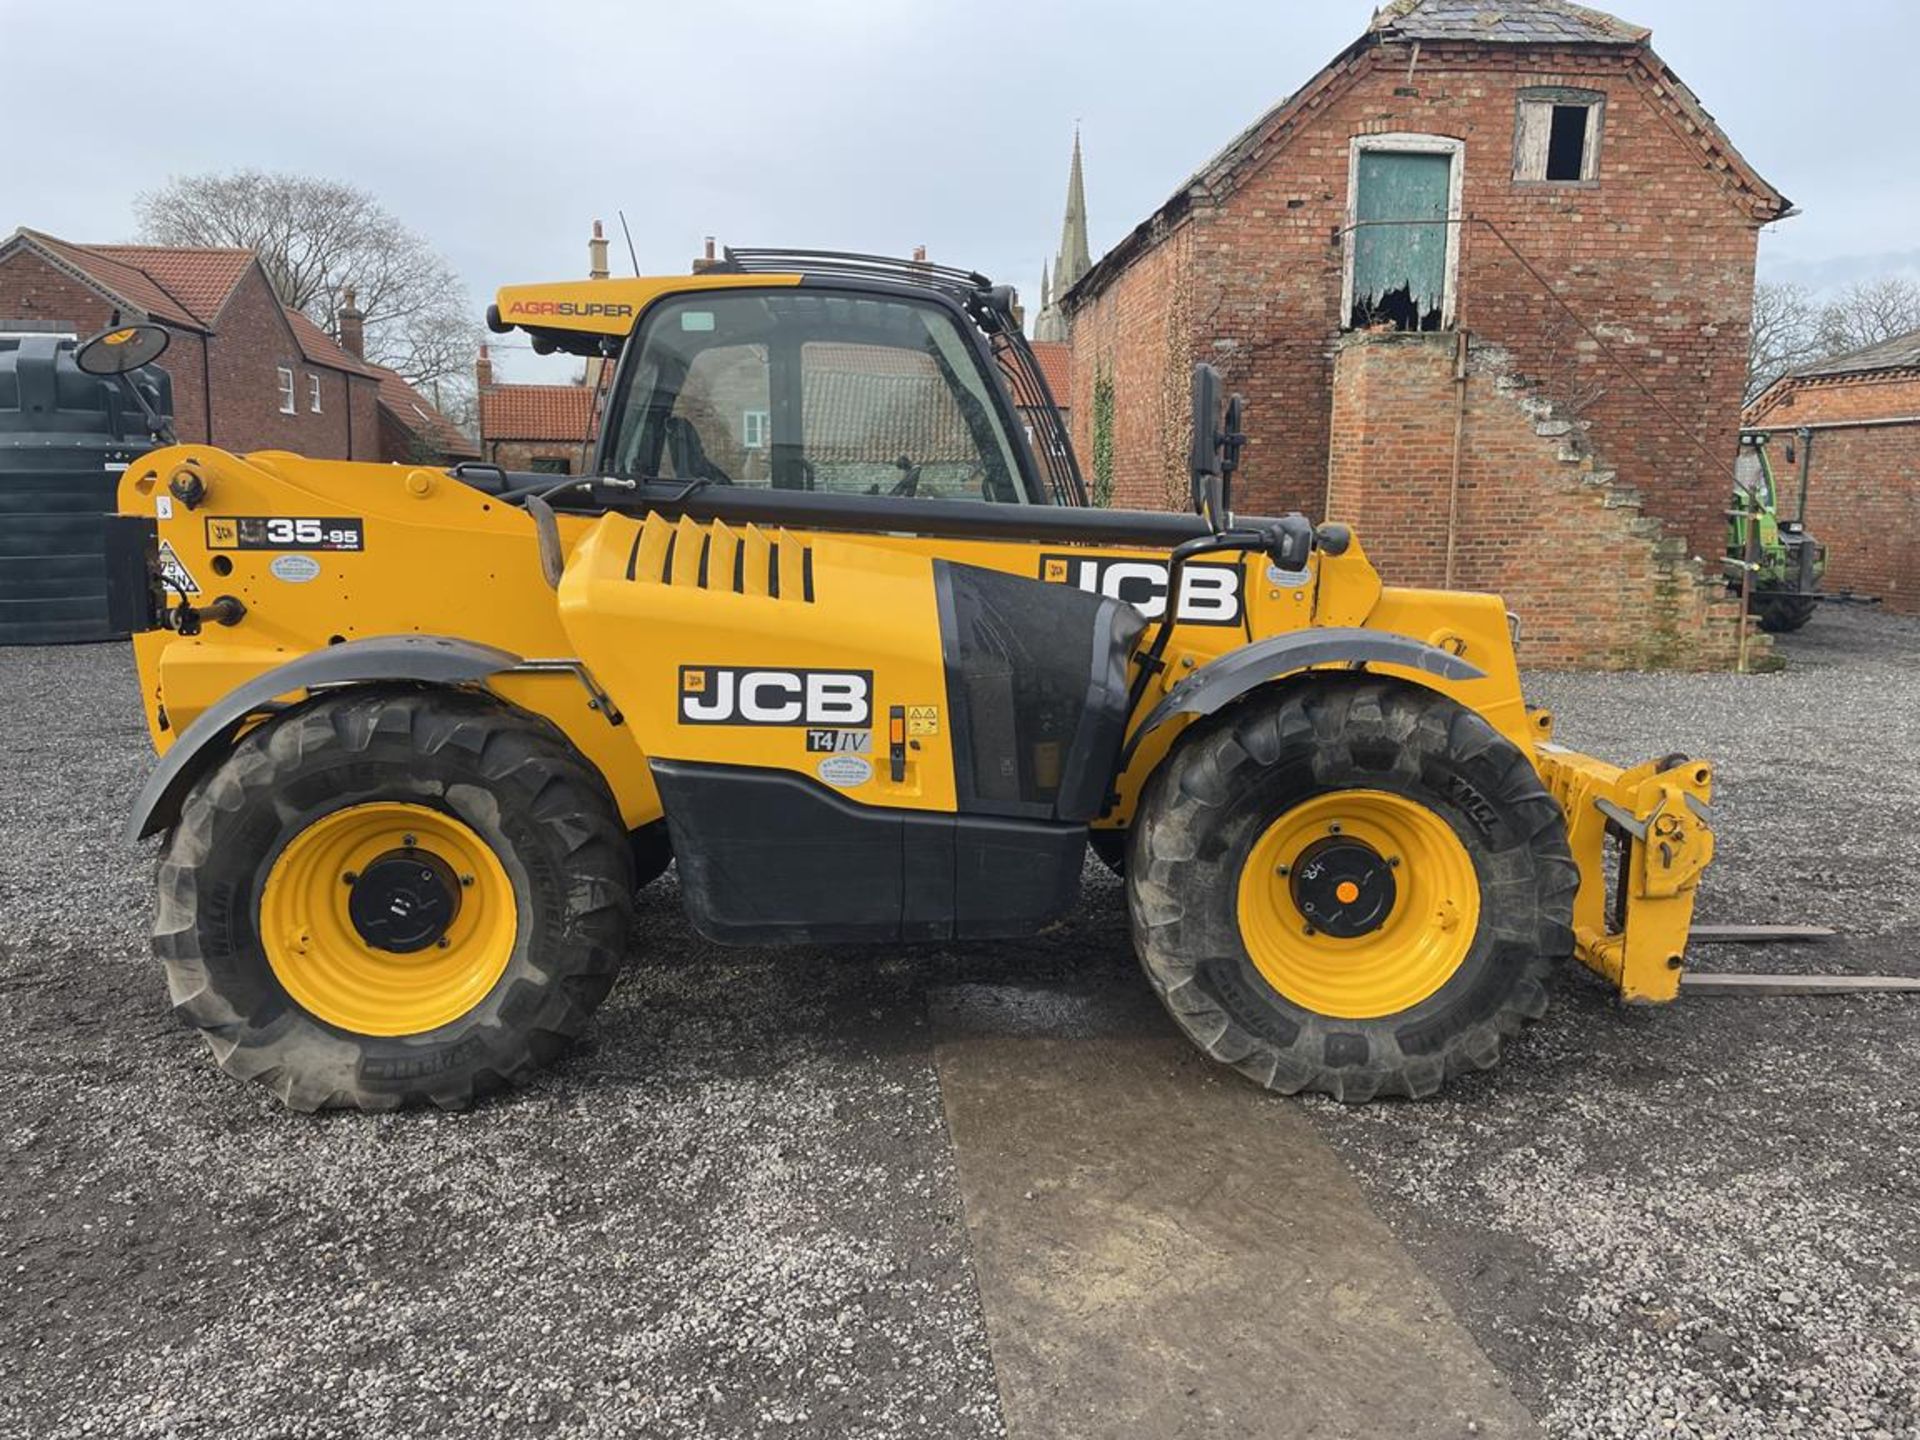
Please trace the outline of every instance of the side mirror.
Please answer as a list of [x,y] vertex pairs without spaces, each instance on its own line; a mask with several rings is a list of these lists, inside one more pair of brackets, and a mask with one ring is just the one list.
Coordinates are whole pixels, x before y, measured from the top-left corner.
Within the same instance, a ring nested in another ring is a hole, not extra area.
[[74,356],[76,366],[85,373],[100,376],[125,374],[157,359],[170,346],[171,334],[164,326],[144,323],[108,329],[88,338],[77,347]]
[[1218,475],[1219,418],[1222,381],[1218,371],[1208,363],[1195,363],[1192,378],[1192,441],[1190,455],[1190,469],[1197,488],[1202,477]]
[[1241,397],[1235,394],[1226,403],[1224,425],[1221,418],[1222,378],[1214,367],[1201,361],[1194,366],[1192,386],[1193,423],[1190,463],[1194,509],[1218,531],[1230,524],[1231,482],[1245,437],[1240,431],[1244,406]]

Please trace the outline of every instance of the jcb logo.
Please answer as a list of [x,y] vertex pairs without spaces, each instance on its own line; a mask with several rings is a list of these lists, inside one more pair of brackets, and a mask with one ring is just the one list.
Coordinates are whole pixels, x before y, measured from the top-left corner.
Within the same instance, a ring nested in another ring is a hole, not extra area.
[[[1084,591],[1131,604],[1151,621],[1165,614],[1169,566],[1161,561],[1079,555],[1048,555],[1041,558],[1040,578],[1048,582],[1074,585]],[[1189,563],[1183,567],[1178,618],[1182,623],[1209,625],[1239,624],[1242,614],[1242,571],[1236,563]]]
[[682,666],[679,672],[679,710],[682,723],[696,724],[831,727],[865,727],[871,724],[872,672],[703,666]]

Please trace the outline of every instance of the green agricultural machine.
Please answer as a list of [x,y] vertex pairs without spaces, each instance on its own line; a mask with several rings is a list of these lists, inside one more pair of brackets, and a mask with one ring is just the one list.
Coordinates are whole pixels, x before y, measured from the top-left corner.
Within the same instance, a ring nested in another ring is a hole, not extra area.
[[1805,517],[1813,447],[1813,431],[1803,428],[1785,440],[1785,463],[1798,469],[1798,496],[1794,520],[1781,520],[1776,474],[1770,452],[1775,436],[1767,430],[1746,430],[1741,433],[1729,527],[1727,562],[1730,588],[1746,590],[1749,609],[1763,630],[1777,634],[1799,630],[1811,619],[1820,601],[1820,587],[1826,564],[1826,548],[1806,532]]

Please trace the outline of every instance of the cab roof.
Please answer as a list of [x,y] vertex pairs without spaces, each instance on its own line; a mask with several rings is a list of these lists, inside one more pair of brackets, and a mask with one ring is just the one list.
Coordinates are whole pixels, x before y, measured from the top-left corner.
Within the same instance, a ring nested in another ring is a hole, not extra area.
[[689,275],[577,280],[501,287],[486,317],[489,328],[499,334],[519,328],[533,337],[535,350],[610,355],[626,337],[643,310],[662,295],[746,287],[866,284],[879,291],[922,290],[954,300],[991,333],[1011,320],[1013,293],[1009,287],[996,287],[984,275],[920,261],[834,251],[728,249],[720,261]]

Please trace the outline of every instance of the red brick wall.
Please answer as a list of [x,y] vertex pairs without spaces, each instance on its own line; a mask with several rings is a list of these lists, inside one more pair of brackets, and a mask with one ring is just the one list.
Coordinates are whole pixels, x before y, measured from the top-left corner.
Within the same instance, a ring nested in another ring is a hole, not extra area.
[[[307,362],[265,276],[255,269],[241,281],[221,312],[210,348],[215,443],[232,450],[281,449],[321,458],[378,459],[377,382]],[[284,365],[295,375],[295,414],[281,414],[277,370]],[[321,377],[321,411],[310,411],[308,376]]]
[[[0,320],[23,320],[60,325],[83,337],[106,327],[114,308],[108,300],[29,251],[17,250],[0,260]],[[209,441],[201,375],[205,356],[203,338],[195,332],[175,330],[173,340],[161,363],[173,380],[176,434],[185,441]]]
[[[1340,330],[1343,249],[1332,237],[1346,222],[1350,141],[1359,134],[1409,131],[1464,141],[1463,211],[1495,222],[1657,397],[1649,401],[1548,298],[1490,232],[1466,225],[1459,271],[1460,319],[1592,422],[1594,439],[1657,514],[1677,524],[1703,555],[1719,553],[1743,383],[1758,223],[1724,171],[1712,165],[1633,52],[1570,52],[1428,45],[1409,79],[1409,50],[1379,47],[1348,61],[1352,76],[1319,89],[1293,122],[1270,137],[1224,201],[1201,205],[1106,285],[1075,298],[1075,408],[1086,417],[1095,364],[1112,366],[1125,444],[1116,460],[1129,501],[1185,492],[1179,464],[1186,413],[1163,402],[1193,359],[1212,359],[1251,403],[1240,509],[1318,509],[1327,472],[1332,344]],[[1553,83],[1606,92],[1599,179],[1583,184],[1524,184],[1512,180],[1518,90]],[[1190,343],[1169,345],[1162,320],[1170,293],[1180,295]],[[1085,418],[1075,438],[1089,444]]]
[[[1920,611],[1920,423],[1879,426],[1853,426],[1815,431],[1806,519],[1810,532],[1829,547],[1825,589],[1879,597],[1887,609],[1911,615]],[[1782,505],[1790,514],[1797,497],[1792,476],[1781,467]]]
[[587,448],[578,442],[494,440],[490,439],[484,442],[485,459],[509,470],[530,470],[533,458],[565,459],[568,463],[568,473],[585,473]]
[[1190,305],[1194,269],[1190,230],[1182,230],[1146,254],[1129,270],[1124,283],[1098,297],[1076,317],[1070,424],[1075,450],[1090,492],[1094,485],[1094,388],[1102,376],[1110,377],[1114,390],[1112,505],[1123,508],[1184,509],[1190,501],[1186,453],[1190,434],[1190,372],[1196,337]]
[[[242,280],[217,320],[211,339],[176,328],[172,345],[161,362],[173,379],[177,433],[183,440],[209,442],[229,450],[284,449],[319,458],[378,459],[377,382],[310,363],[304,358],[264,276],[256,269]],[[59,321],[83,335],[106,327],[114,307],[111,302],[29,251],[17,251],[0,261],[0,319]],[[276,368],[284,365],[295,371],[296,412],[281,415]],[[321,412],[309,409],[308,375],[322,378]]]
[[[1562,416],[1511,370],[1510,356],[1478,346],[1470,356],[1465,391],[1453,588],[1498,594],[1522,620],[1521,663],[1548,667],[1730,669],[1737,657],[1739,605],[1716,572],[1689,559],[1684,539],[1643,512],[1637,494],[1602,470],[1580,426]],[[1454,438],[1462,389],[1457,384],[1454,335],[1357,335],[1342,343],[1334,364],[1327,517],[1351,523],[1388,584],[1434,588],[1444,586]],[[1764,653],[1767,640],[1755,632],[1754,653]]]
[[1799,426],[1855,420],[1890,420],[1920,418],[1920,373],[1903,370],[1833,378],[1798,378],[1786,380],[1762,397],[1749,412],[1749,425],[1786,431]]

